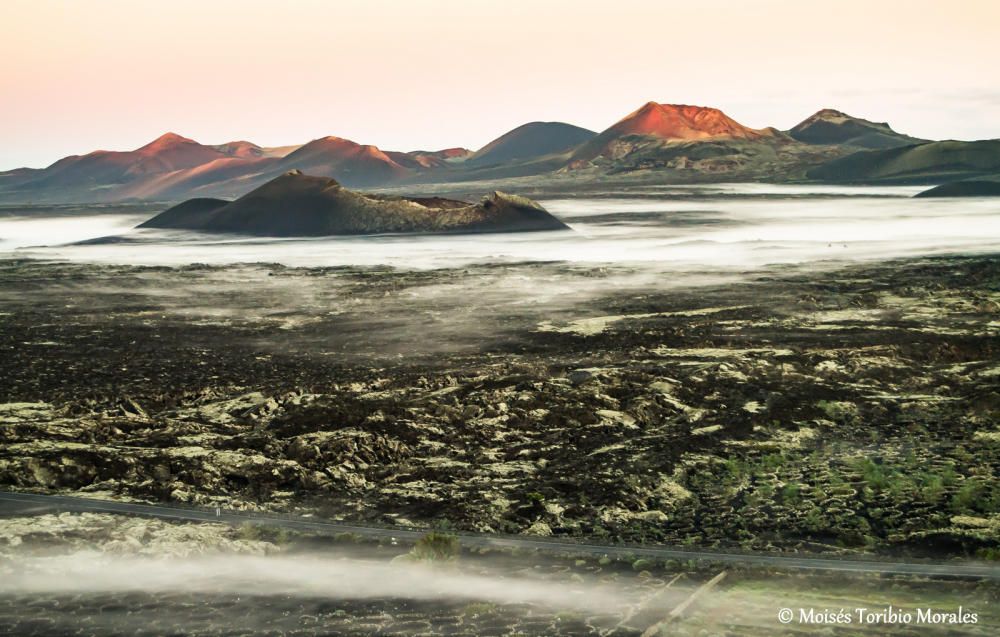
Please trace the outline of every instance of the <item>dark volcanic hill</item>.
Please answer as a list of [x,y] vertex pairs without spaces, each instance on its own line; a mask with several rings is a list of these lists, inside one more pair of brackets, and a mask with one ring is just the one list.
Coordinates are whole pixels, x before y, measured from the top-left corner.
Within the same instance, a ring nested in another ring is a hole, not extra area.
[[805,143],[817,145],[837,144],[870,149],[882,149],[915,144],[927,141],[896,132],[886,123],[879,123],[851,116],[833,109],[823,109],[793,127],[788,133],[792,138]]
[[568,229],[565,225],[536,203],[526,198],[496,192],[476,204],[439,198],[403,198],[360,193],[345,188],[333,179],[305,175],[298,171],[291,171],[231,202],[219,199],[200,198],[186,201],[163,212],[138,227],[182,229],[263,236],[313,236],[400,233],[448,233],[515,232]]
[[923,198],[946,197],[1000,197],[1000,174],[992,179],[982,179],[966,180],[946,183],[918,193],[914,197]]
[[572,150],[596,136],[596,132],[569,124],[560,122],[531,122],[515,128],[490,142],[472,154],[467,161],[469,165],[482,166],[537,159],[548,155],[565,153]]
[[812,179],[834,182],[889,183],[940,183],[990,175],[1000,173],[1000,140],[967,141],[940,141],[882,150],[860,151],[832,161],[808,171],[807,176]]

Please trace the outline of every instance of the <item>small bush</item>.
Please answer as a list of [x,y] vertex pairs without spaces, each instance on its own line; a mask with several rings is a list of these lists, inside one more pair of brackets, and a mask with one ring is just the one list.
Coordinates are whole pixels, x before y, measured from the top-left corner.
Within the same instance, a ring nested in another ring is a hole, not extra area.
[[494,613],[496,610],[496,606],[491,603],[478,602],[474,603],[471,603],[464,607],[463,614],[473,617],[473,618]]
[[633,562],[632,569],[636,571],[645,571],[653,567],[654,563],[653,560],[645,558],[640,558]]
[[789,505],[794,505],[800,502],[801,496],[801,486],[797,483],[788,483],[783,486],[781,492],[782,502]]
[[236,537],[241,540],[250,541],[258,541],[263,539],[264,533],[262,527],[258,525],[248,522],[244,522],[236,530]]
[[459,539],[454,535],[438,532],[431,532],[421,537],[410,551],[411,557],[417,560],[435,562],[451,562],[458,559],[461,549]]

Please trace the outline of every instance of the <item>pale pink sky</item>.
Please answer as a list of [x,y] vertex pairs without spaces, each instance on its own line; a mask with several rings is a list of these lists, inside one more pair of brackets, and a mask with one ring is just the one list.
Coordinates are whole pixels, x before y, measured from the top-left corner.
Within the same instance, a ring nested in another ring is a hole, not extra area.
[[134,149],[168,130],[211,144],[244,138],[262,145],[293,144],[332,134],[394,150],[477,147],[516,125],[535,120],[561,120],[600,131],[648,100],[717,106],[746,125],[788,128],[823,106],[891,124],[902,132],[933,138],[1000,138],[1000,3],[996,0],[835,0],[728,0],[676,2],[661,0],[419,0],[255,1],[1,0],[0,5],[0,169],[46,165],[65,155],[103,149]]

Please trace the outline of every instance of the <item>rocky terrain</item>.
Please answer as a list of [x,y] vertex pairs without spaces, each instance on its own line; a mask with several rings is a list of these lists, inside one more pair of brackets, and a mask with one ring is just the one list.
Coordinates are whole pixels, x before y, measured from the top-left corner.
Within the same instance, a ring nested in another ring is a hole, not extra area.
[[995,558],[1000,548],[1000,448],[997,344],[1000,262],[994,257],[950,257],[807,271],[788,268],[692,288],[654,285],[621,269],[533,263],[422,271],[363,268],[294,269],[271,265],[166,268],[7,261],[0,274],[0,485],[6,488],[297,512],[402,525],[439,525],[470,530],[728,547]]
[[207,524],[175,524],[158,520],[94,513],[76,513],[46,514],[20,517],[4,517],[0,506],[0,555],[7,564],[4,572],[9,576],[10,562],[33,552],[49,555],[91,551],[113,555],[147,556],[172,559],[212,554],[263,555],[276,552],[279,546],[243,529],[225,525]]

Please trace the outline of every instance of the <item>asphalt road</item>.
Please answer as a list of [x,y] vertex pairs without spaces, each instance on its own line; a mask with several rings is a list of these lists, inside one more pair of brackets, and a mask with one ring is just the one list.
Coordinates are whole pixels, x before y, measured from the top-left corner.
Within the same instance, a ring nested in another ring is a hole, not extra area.
[[[863,573],[1000,580],[1000,565],[959,561],[935,562],[906,562],[875,559],[849,559],[814,557],[783,554],[735,553],[682,549],[653,545],[607,545],[524,537],[456,533],[464,547],[512,548],[616,557],[646,557],[664,560],[707,561],[718,564],[768,567],[778,569],[834,571]],[[299,517],[166,506],[90,499],[73,496],[21,493],[0,491],[0,515],[30,515],[63,511],[111,513],[183,521],[224,523],[238,525],[247,523],[330,535],[350,533],[369,538],[390,538],[416,540],[427,532],[422,530],[381,528]]]

